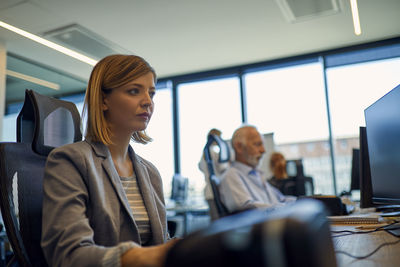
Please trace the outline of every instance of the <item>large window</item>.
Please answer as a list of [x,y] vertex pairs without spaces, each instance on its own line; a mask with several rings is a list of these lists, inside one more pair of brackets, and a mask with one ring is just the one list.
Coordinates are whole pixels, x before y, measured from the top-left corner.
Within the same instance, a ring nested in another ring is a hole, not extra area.
[[333,194],[330,154],[328,139],[329,136],[322,68],[319,62],[311,63],[253,73],[246,74],[245,79],[247,98],[247,110],[248,122],[256,126],[261,133],[274,133],[275,149],[281,151],[287,159],[302,159],[304,167],[305,174],[314,177],[315,193]]
[[[147,130],[154,141],[146,145],[132,143],[136,152],[153,163],[159,170],[163,179],[165,196],[170,197],[172,176],[177,172],[189,178],[189,201],[195,201],[204,197],[205,177],[198,167],[208,131],[213,127],[222,131],[222,136],[225,140],[230,139],[234,130],[242,124],[242,113],[247,123],[255,125],[265,137],[268,148],[261,166],[267,176],[271,176],[268,166],[269,155],[274,149],[283,152],[287,159],[303,159],[305,174],[314,178],[315,194],[331,194],[335,192],[333,185],[333,174],[335,173],[337,193],[350,190],[350,182],[352,149],[359,146],[359,127],[365,125],[364,116],[364,109],[400,83],[400,44],[398,38],[390,40],[337,50],[319,53],[320,61],[313,55],[308,55],[262,63],[239,66],[221,70],[166,78],[159,82],[163,88],[159,88],[155,97],[155,112]],[[25,87],[46,95],[67,96],[69,101],[75,102],[81,112],[84,91],[86,83],[62,73],[19,58],[13,55],[7,55],[7,64],[8,73],[6,81],[6,108],[3,123],[2,141],[16,141],[16,117],[22,105]],[[27,80],[20,79],[18,73],[41,79],[59,85],[59,90]],[[239,76],[243,74],[244,98],[241,100],[240,82]],[[170,79],[175,86],[176,92],[167,86]],[[327,89],[323,80],[325,66]],[[173,114],[173,107],[176,107],[177,114]],[[219,73],[229,74],[222,78]],[[329,124],[331,128],[331,136],[329,136]],[[335,163],[334,173],[331,163]],[[330,117],[328,118],[327,99]],[[330,140],[332,140],[333,152],[331,148]]]
[[233,132],[241,123],[241,111],[240,100],[239,79],[237,77],[182,84],[178,87],[179,105],[180,126],[181,168],[182,175],[189,178],[189,194],[192,199],[200,198],[204,198],[203,191],[205,184],[204,176],[198,167],[206,141],[208,131],[212,128],[217,128],[222,131],[222,137],[225,139],[230,139]]
[[365,126],[364,114],[364,110],[370,105],[399,84],[400,84],[400,57],[395,59],[376,61],[331,68],[327,68],[327,76],[329,93],[332,129],[333,137],[335,141],[335,165],[338,192],[346,191],[350,191],[350,184],[352,148],[359,148],[359,126]]
[[153,163],[160,172],[163,182],[165,197],[169,198],[171,191],[171,183],[174,172],[173,134],[172,109],[172,94],[170,88],[158,88],[154,100],[155,106],[154,113],[148,126],[146,132],[154,140],[146,145],[131,142],[132,145],[136,153]]

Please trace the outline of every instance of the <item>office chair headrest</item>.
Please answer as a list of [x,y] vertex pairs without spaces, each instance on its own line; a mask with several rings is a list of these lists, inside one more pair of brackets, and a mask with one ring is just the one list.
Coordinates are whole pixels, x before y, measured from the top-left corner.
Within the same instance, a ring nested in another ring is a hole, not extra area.
[[62,145],[82,140],[82,136],[80,128],[80,115],[75,105],[71,102],[65,101],[42,95],[31,90],[25,90],[25,101],[22,109],[17,118],[17,142],[32,143],[32,150],[39,154],[47,156],[50,152],[54,148]]
[[205,154],[206,156],[206,161],[207,159],[207,155],[209,151],[210,146],[215,142],[218,146],[220,149],[218,162],[221,163],[222,163],[230,161],[230,149],[228,143],[223,140],[220,136],[214,135],[209,135],[208,138],[207,143],[205,147],[205,150],[207,150]]

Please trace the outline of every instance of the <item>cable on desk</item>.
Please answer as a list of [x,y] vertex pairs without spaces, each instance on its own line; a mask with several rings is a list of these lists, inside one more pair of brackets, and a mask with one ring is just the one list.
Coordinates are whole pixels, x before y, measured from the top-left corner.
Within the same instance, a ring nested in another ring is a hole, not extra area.
[[387,242],[380,245],[377,248],[371,252],[363,256],[356,256],[344,251],[336,250],[335,251],[336,254],[343,254],[356,259],[363,259],[367,258],[371,256],[375,253],[380,249],[385,246],[392,245],[399,243],[400,243],[400,238],[399,240],[392,242]]
[[[332,236],[332,238],[339,237],[347,236],[350,235],[357,234],[366,233],[364,232],[358,231],[360,232],[351,233],[347,233],[338,235]],[[368,232],[369,234],[369,231]]]
[[[347,234],[332,236],[333,237],[340,237],[355,234],[366,234],[376,232],[382,230],[384,230],[385,227],[391,226],[396,224],[400,222],[398,221],[394,221],[396,222],[392,222],[392,223],[380,226],[372,230],[365,231],[361,231],[345,230],[338,230],[340,231],[331,230],[331,233],[347,233]],[[399,226],[400,228],[400,225]]]

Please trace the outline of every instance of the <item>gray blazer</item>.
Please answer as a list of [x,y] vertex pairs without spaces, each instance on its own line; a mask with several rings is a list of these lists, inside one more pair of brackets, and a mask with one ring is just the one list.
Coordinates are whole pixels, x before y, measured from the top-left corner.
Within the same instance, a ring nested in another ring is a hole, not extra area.
[[[126,241],[136,242],[132,246],[140,244],[140,236],[127,199],[107,146],[101,143],[86,140],[54,149],[48,157],[44,177],[44,182],[42,237],[41,243],[45,257],[50,266],[101,266],[105,253],[119,255]],[[142,195],[149,216],[153,238],[150,242],[151,245],[165,242],[167,237],[166,216],[161,177],[154,165],[135,154],[130,146],[129,151]]]

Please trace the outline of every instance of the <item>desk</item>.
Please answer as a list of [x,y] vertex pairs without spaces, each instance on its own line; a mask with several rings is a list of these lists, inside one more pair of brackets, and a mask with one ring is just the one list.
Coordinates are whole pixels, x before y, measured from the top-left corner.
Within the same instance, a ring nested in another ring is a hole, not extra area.
[[189,217],[192,215],[197,216],[195,215],[200,215],[205,216],[203,215],[208,215],[209,210],[208,206],[202,205],[197,205],[179,204],[175,205],[177,206],[167,208],[167,217],[180,216],[184,217],[183,218],[183,236],[185,236],[190,232],[189,229]]
[[[398,238],[384,231],[373,232],[375,233],[363,234],[356,234],[332,238],[335,250],[345,251],[353,255],[360,256],[365,255],[373,251],[381,244],[398,240]],[[362,260],[355,259],[343,254],[337,254],[337,259],[338,267],[375,267],[379,266],[386,267],[395,267],[400,266],[400,243],[396,243],[398,244],[385,246],[383,247],[371,256]],[[354,230],[359,231],[352,225],[333,225],[331,230]],[[341,234],[334,234],[331,236],[339,235]]]

